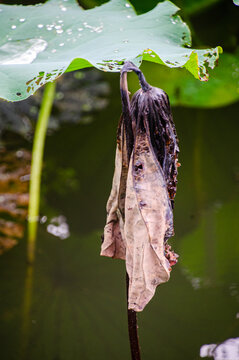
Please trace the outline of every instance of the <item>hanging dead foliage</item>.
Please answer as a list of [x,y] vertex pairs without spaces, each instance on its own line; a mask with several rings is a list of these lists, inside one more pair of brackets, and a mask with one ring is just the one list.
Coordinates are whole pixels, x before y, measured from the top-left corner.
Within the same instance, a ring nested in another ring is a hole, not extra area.
[[[121,73],[121,86],[122,112],[118,129],[115,168],[111,193],[107,205],[107,219],[101,251],[101,255],[126,260],[126,267],[129,278],[128,301],[128,308],[137,311],[142,311],[153,296],[158,285],[169,280],[171,268],[177,261],[177,256],[166,241],[174,235],[173,222],[173,209],[177,180],[178,154],[179,150],[177,137],[172,117],[168,96],[163,90],[150,86],[146,81],[141,71],[131,63],[127,62],[124,66]],[[134,70],[138,76],[142,88],[136,92],[130,101],[128,92],[127,79],[127,72]]]

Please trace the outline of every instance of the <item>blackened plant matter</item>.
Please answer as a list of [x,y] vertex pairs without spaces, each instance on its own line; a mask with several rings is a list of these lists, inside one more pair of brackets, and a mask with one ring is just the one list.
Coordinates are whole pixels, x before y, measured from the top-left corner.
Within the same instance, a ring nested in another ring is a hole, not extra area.
[[[121,88],[122,112],[118,129],[115,168],[112,190],[107,205],[107,223],[105,227],[101,255],[117,258],[125,259],[129,282],[128,307],[137,311],[141,311],[153,296],[157,285],[169,279],[171,268],[176,262],[178,258],[166,241],[174,234],[173,223],[173,204],[176,191],[178,159],[178,141],[167,94],[163,90],[150,86],[146,81],[143,74],[134,64],[126,62],[121,72]],[[127,72],[134,70],[140,79],[141,88],[135,93],[130,102],[127,83]]]
[[[153,296],[158,285],[169,280],[171,268],[177,261],[178,255],[174,253],[167,242],[170,237],[174,235],[173,218],[173,208],[177,182],[178,154],[179,150],[178,141],[167,94],[163,90],[150,86],[146,81],[142,72],[132,63],[126,62],[121,71],[120,85],[122,105],[122,114],[119,122],[115,163],[115,170],[111,192],[107,205],[107,221],[104,231],[104,239],[101,250],[102,255],[126,260],[129,325],[131,316],[135,319],[134,331],[136,327],[136,318],[133,311],[142,311]],[[130,100],[127,83],[127,72],[133,70],[138,75],[141,87]],[[137,339],[130,332],[131,340],[132,359],[140,359],[132,354],[140,352],[137,346]],[[133,351],[133,343],[136,344],[135,351]]]

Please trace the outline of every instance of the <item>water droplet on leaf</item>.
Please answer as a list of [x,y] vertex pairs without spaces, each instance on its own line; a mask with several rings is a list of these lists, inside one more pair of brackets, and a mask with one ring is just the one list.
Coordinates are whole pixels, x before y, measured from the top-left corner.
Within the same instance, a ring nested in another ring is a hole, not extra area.
[[47,24],[46,27],[47,30],[50,31],[53,29],[54,25],[51,25]]

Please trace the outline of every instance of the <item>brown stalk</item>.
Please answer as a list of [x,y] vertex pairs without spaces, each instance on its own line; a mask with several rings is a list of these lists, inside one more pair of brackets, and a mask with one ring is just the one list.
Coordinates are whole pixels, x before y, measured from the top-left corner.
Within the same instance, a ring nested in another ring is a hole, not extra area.
[[[134,310],[130,309],[127,310],[128,316],[128,330],[130,345],[131,352],[131,356],[132,360],[141,360],[138,332],[137,318],[137,314]],[[127,308],[128,306],[128,297],[129,281],[129,277],[126,271],[126,282],[127,302]]]
[[[130,158],[134,143],[134,127],[137,125],[132,123],[130,112],[130,102],[128,89],[127,82],[127,71],[138,70],[134,65],[129,62],[126,62],[121,71],[120,84],[121,95],[122,103],[122,118],[124,122],[124,127],[126,130],[126,135],[127,159],[127,168],[129,165]],[[138,332],[137,317],[137,313],[133,310],[128,308],[129,279],[128,274],[126,270],[126,289],[127,307],[128,329],[129,339],[131,352],[131,356],[132,360],[141,360]],[[139,72],[143,76],[142,81],[147,84],[144,78],[143,73]],[[143,86],[141,82],[142,87]]]
[[[169,280],[171,268],[177,261],[177,255],[172,250],[167,240],[174,235],[173,220],[173,205],[176,192],[178,159],[178,141],[167,94],[161,89],[150,86],[146,81],[142,72],[132,63],[126,62],[121,70],[120,85],[122,108],[122,113],[118,127],[115,166],[111,192],[106,206],[107,212],[106,224],[104,230],[104,238],[101,248],[101,255],[125,260],[126,266],[126,279],[128,314],[128,329],[132,360],[140,360],[140,351],[136,313],[142,311],[154,295],[158,285]],[[137,74],[141,87],[130,99],[127,82],[127,74],[131,70]]]

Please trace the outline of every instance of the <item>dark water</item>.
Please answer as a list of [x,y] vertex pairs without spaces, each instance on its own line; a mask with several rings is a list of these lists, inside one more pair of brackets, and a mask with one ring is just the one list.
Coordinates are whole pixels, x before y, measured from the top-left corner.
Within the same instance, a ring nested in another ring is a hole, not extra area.
[[[41,214],[50,217],[62,214],[66,217],[71,235],[63,241],[46,232],[46,223],[39,226],[36,262],[32,269],[26,266],[26,239],[21,240],[18,245],[0,258],[1,293],[0,304],[0,352],[2,360],[23,360],[130,359],[127,329],[125,287],[125,272],[124,261],[99,257],[100,237],[105,223],[105,206],[110,189],[113,173],[116,129],[120,110],[120,104],[117,75],[111,75],[110,80],[111,92],[108,105],[104,110],[96,112],[92,124],[64,125],[52,135],[47,137],[45,155]],[[205,344],[219,343],[239,335],[239,262],[239,174],[238,141],[239,126],[238,119],[239,103],[219,109],[205,110],[174,107],[173,112],[180,143],[180,163],[179,181],[175,207],[175,236],[170,242],[180,257],[179,262],[174,268],[169,282],[159,287],[153,299],[138,317],[140,338],[143,360],[188,360],[200,359],[200,347]],[[236,360],[239,356],[231,358],[226,349],[222,359]],[[66,181],[74,173],[74,186]]]

